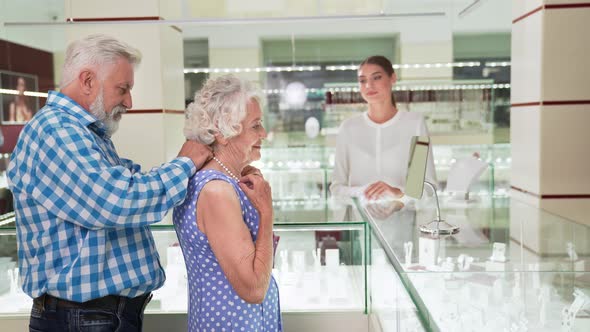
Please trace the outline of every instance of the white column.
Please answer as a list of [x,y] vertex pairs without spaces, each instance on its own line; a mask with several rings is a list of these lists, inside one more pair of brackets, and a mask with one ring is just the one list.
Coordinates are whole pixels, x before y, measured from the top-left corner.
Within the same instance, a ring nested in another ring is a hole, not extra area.
[[[72,41],[93,33],[104,33],[122,40],[139,49],[142,53],[142,61],[135,73],[135,85],[132,91],[133,101],[133,108],[122,118],[119,131],[114,135],[113,140],[121,156],[134,160],[148,170],[152,167],[157,166],[175,157],[184,140],[182,132],[184,117],[183,43],[181,30],[173,26],[150,23],[149,21],[180,17],[180,1],[146,0],[119,1],[113,0],[105,0],[97,2],[93,0],[66,0],[66,17],[75,21],[88,21],[98,23],[89,25],[74,25],[67,30],[67,42]],[[117,20],[137,21],[133,24],[117,24]],[[145,20],[145,25],[136,23]],[[110,24],[100,24],[106,20]]]
[[590,49],[587,33],[590,29],[590,7],[577,1],[563,0],[516,1],[513,6],[511,99],[512,191],[513,196],[527,201],[549,211],[579,222],[590,224],[590,158],[589,150],[590,132],[587,127],[590,122],[590,67],[587,62]]

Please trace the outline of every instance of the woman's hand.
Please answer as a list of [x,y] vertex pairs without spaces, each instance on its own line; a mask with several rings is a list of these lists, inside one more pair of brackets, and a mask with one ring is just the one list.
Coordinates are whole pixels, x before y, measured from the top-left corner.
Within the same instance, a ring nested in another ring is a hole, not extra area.
[[262,176],[251,174],[241,177],[239,185],[249,199],[262,217],[268,215],[272,216],[272,192],[269,184]]
[[366,198],[370,200],[374,200],[382,198],[388,196],[394,198],[398,198],[403,196],[403,192],[398,188],[390,186],[386,183],[382,181],[378,181],[370,185],[365,189],[364,194]]
[[404,207],[404,203],[400,201],[389,201],[385,203],[380,203],[366,204],[366,208],[368,212],[373,218],[383,220],[389,217],[395,212],[400,210]]
[[250,165],[246,165],[248,166],[244,167],[241,173],[241,176],[244,177],[251,174],[254,175],[261,176],[261,177],[263,176],[260,170],[260,169]]

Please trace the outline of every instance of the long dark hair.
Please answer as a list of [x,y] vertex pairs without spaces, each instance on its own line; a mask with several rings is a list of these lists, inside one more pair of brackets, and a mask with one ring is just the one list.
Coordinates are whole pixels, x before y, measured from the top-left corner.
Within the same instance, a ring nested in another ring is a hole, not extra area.
[[[368,64],[378,65],[380,67],[386,72],[389,77],[391,77],[395,72],[393,68],[392,63],[385,57],[381,55],[373,55],[375,56],[370,56],[365,59],[360,63],[359,68],[360,69],[363,65]],[[393,91],[391,93],[392,103],[395,108],[397,108],[396,103],[395,97]]]

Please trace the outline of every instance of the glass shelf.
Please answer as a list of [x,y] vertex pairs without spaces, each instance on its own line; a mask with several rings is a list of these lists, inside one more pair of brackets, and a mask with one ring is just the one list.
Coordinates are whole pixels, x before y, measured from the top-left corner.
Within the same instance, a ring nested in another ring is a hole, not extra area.
[[[329,188],[335,161],[335,148],[315,146],[307,147],[287,147],[269,146],[264,148],[262,152],[263,158],[252,165],[261,169],[273,189],[273,196],[277,201],[274,206],[278,207],[282,204],[288,206],[296,207],[305,202],[330,198]],[[433,145],[433,154],[439,187],[442,189],[439,194],[444,198],[452,194],[445,191],[448,174],[452,166],[457,160],[471,156],[475,153],[479,153],[479,158],[490,165],[470,188],[470,193],[476,196],[506,196],[510,189],[511,150],[509,144],[500,144],[484,145],[479,144],[475,145]]]
[[[514,199],[490,197],[479,202],[460,206],[441,202],[441,215],[447,222],[462,227],[457,235],[435,238],[420,233],[419,226],[434,220],[435,214],[433,198],[426,198],[386,216],[378,212],[387,210],[392,203],[359,205],[370,224],[373,236],[380,245],[372,247],[370,260],[373,266],[387,256],[417,307],[425,327],[432,331],[505,331],[517,326],[519,330],[556,331],[562,329],[562,311],[572,305],[575,293],[590,296],[590,227],[575,223]],[[576,331],[584,331],[590,324],[590,302],[579,313],[575,320]],[[379,288],[372,288],[369,293],[380,292]]]
[[[351,201],[322,200],[300,201],[304,204],[291,205],[294,201],[274,201],[275,233],[280,236],[280,241],[277,249],[273,274],[278,281],[281,297],[281,307],[283,312],[350,312],[366,313],[366,261],[365,256],[366,236],[366,222]],[[146,309],[146,314],[183,314],[187,312],[187,282],[184,261],[174,227],[170,225],[156,224],[151,227],[161,264],[166,272],[167,280],[164,286],[154,292],[154,297]],[[0,229],[0,317],[29,316],[32,300],[17,287],[15,282],[8,279],[8,270],[14,275],[17,259],[15,227],[13,223]]]

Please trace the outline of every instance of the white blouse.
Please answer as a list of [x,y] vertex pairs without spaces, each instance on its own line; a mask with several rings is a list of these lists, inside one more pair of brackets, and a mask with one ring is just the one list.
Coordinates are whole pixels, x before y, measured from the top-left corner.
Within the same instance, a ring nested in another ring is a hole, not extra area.
[[[370,119],[367,112],[344,121],[341,126],[338,134],[335,161],[332,182],[330,189],[334,196],[360,196],[368,185],[378,181],[382,181],[404,191],[411,140],[413,136],[429,136],[423,116],[418,113],[399,110],[393,118],[382,124],[377,124]],[[436,185],[436,177],[431,148],[429,154],[426,173],[426,180]]]

